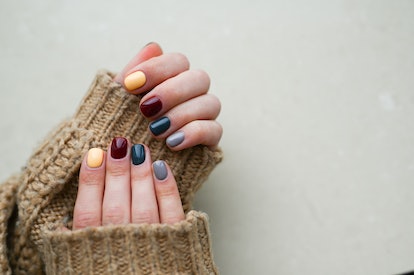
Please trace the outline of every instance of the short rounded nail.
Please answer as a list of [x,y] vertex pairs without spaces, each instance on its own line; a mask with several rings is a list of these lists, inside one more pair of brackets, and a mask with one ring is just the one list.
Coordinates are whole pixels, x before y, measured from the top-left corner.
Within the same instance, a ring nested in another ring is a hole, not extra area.
[[157,97],[153,97],[145,101],[140,105],[140,109],[143,115],[147,117],[151,117],[157,114],[162,108],[162,104],[161,100]]
[[165,162],[160,160],[158,160],[153,163],[153,169],[155,177],[159,180],[163,180],[167,178],[168,174],[167,168]]
[[103,162],[104,157],[104,153],[102,149],[96,148],[92,148],[88,151],[87,158],[87,166],[91,168],[97,168],[101,166]]
[[134,165],[138,165],[142,164],[145,160],[145,149],[143,145],[141,144],[134,144],[131,148],[131,158],[132,162]]
[[166,142],[168,146],[173,147],[177,146],[183,142],[185,137],[184,133],[182,132],[177,132],[173,134],[166,139]]
[[150,129],[152,133],[156,136],[160,135],[168,130],[171,124],[170,119],[167,117],[162,117],[152,122],[149,126]]
[[115,159],[121,159],[125,157],[127,155],[128,143],[126,139],[122,137],[117,137],[113,139],[111,145],[111,157]]
[[124,85],[125,87],[128,91],[132,91],[137,89],[143,86],[146,82],[146,78],[145,74],[141,71],[136,71],[132,73],[125,77],[124,81]]

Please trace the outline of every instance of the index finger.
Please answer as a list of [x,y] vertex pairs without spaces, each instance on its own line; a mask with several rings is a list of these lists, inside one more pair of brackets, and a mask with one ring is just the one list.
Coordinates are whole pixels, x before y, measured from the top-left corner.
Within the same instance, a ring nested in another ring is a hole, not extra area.
[[148,60],[154,57],[155,57],[159,56],[163,54],[163,52],[161,48],[157,43],[153,42],[152,42],[143,47],[130,61],[123,69],[122,72],[118,73],[117,75],[114,79],[114,81],[119,83],[123,86],[123,81],[127,73],[132,69],[139,64]]

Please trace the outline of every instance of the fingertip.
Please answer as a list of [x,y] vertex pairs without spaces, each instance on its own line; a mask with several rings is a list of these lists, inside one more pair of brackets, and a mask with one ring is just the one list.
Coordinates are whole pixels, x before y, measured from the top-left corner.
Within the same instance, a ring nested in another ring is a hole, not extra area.
[[127,73],[132,69],[141,63],[155,57],[159,56],[163,54],[163,51],[159,44],[155,42],[150,42],[141,49],[129,62],[123,69],[122,71],[115,76],[114,81],[118,83],[123,86],[124,86],[124,79]]

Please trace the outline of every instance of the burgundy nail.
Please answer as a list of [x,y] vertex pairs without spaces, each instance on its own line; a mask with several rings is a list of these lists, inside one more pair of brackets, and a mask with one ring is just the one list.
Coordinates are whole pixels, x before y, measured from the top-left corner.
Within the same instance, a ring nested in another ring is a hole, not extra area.
[[127,151],[128,143],[126,139],[122,137],[117,137],[112,140],[111,149],[111,157],[115,159],[120,159],[124,158],[127,154]]
[[161,100],[157,97],[152,97],[144,102],[140,105],[140,109],[143,115],[147,117],[151,117],[156,115],[162,108],[162,104]]

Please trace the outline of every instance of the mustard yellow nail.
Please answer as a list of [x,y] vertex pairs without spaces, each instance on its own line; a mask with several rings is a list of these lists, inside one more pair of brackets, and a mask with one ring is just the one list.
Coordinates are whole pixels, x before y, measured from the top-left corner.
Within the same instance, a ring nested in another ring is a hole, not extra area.
[[137,89],[141,87],[145,84],[146,80],[146,78],[145,74],[141,71],[136,71],[127,76],[124,80],[124,84],[127,90],[132,91]]
[[98,148],[93,148],[88,151],[87,159],[87,163],[88,167],[93,168],[97,168],[101,166],[103,162],[104,154],[103,150]]

